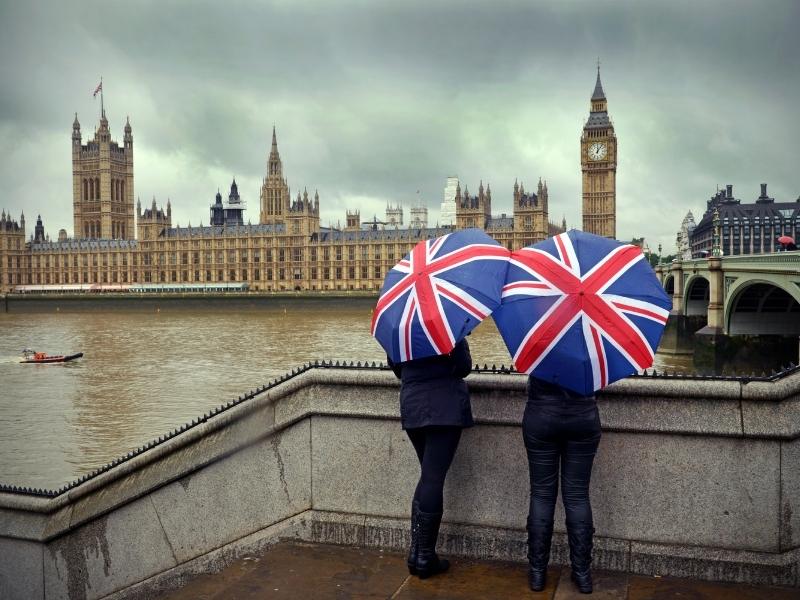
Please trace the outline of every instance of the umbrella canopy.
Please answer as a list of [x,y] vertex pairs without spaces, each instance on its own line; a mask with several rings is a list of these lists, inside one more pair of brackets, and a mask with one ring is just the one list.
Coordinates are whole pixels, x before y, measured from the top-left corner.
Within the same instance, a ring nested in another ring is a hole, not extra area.
[[796,242],[795,241],[792,237],[784,235],[777,238],[778,243],[782,244],[783,245],[793,244]]
[[502,303],[493,316],[518,370],[584,395],[589,395],[612,382],[650,367],[671,307],[671,301],[639,248],[583,232],[573,230],[512,253]]
[[500,304],[510,253],[480,229],[466,229],[437,238],[421,242],[387,274],[372,319],[372,333],[393,361],[401,362],[429,356],[446,354]]

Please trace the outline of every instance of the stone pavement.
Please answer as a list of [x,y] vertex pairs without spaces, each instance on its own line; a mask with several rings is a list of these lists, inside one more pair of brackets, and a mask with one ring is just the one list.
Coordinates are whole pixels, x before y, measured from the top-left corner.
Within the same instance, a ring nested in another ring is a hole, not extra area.
[[547,590],[537,593],[528,590],[525,568],[523,564],[454,559],[449,573],[423,581],[408,575],[404,556],[375,549],[286,542],[272,547],[259,556],[249,556],[238,560],[219,573],[196,576],[180,589],[161,596],[161,600],[279,599],[284,600],[355,600],[378,599],[405,600],[506,600],[521,599],[562,600],[581,599],[606,600],[615,599],[638,600],[797,600],[800,596],[799,589],[708,582],[664,577],[640,576],[617,572],[594,572],[594,593],[590,596],[580,594],[569,580],[569,568],[550,567]]

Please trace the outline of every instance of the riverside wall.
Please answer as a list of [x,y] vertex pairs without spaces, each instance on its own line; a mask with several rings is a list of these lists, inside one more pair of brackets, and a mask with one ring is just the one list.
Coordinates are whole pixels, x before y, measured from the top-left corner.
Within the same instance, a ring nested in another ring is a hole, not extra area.
[[[143,598],[178,585],[196,573],[219,570],[234,559],[284,539],[398,549],[406,548],[410,500],[419,469],[412,448],[399,426],[397,381],[388,369],[317,366],[304,369],[215,410],[69,486],[53,492],[0,487],[0,598]],[[595,465],[591,489],[596,529],[594,566],[601,568],[725,581],[800,586],[800,369],[778,377],[753,379],[635,377],[611,385],[599,399],[603,435]],[[517,561],[525,560],[525,525],[528,503],[528,473],[520,426],[525,400],[525,377],[517,374],[474,373],[468,378],[477,426],[464,432],[445,490],[445,520],[438,545],[442,554]],[[553,562],[568,562],[561,506],[556,515]]]

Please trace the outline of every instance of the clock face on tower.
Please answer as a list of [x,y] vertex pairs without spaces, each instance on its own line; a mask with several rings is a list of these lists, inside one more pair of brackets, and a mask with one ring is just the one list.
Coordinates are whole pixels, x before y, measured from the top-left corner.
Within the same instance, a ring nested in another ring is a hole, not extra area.
[[602,160],[606,157],[607,153],[607,148],[605,143],[599,142],[595,142],[590,145],[588,149],[588,156],[589,160],[596,161]]

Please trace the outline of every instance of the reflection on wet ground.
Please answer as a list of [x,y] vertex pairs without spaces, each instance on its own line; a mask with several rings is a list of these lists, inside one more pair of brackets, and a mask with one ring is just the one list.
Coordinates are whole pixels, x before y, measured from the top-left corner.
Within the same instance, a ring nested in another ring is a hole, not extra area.
[[345,547],[316,544],[281,543],[260,554],[250,555],[237,560],[219,573],[198,575],[180,589],[160,596],[161,600],[184,600],[200,598],[211,600],[234,598],[243,600],[268,598],[279,599],[312,598],[316,600],[354,598],[386,598],[410,600],[530,599],[567,600],[583,597],[623,600],[693,599],[698,600],[787,600],[798,597],[795,589],[787,588],[711,582],[655,576],[641,576],[621,572],[593,570],[594,589],[592,596],[582,596],[571,581],[569,568],[553,565],[548,569],[547,586],[542,592],[532,593],[528,588],[525,564],[452,558],[451,568],[447,573],[424,580],[409,576],[404,556],[374,548]]

